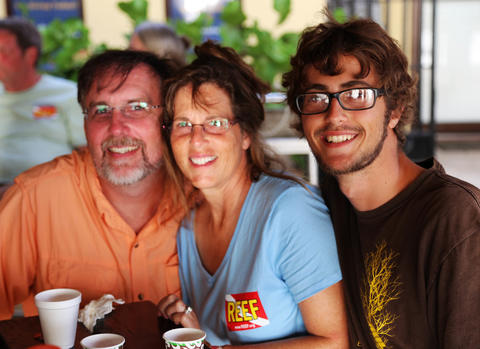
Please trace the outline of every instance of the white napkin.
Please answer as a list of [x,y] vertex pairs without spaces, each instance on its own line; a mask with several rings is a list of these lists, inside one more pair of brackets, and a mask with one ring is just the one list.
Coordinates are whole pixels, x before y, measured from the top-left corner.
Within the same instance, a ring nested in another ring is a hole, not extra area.
[[88,303],[84,308],[79,311],[78,321],[83,323],[86,328],[91,332],[92,332],[97,320],[104,318],[105,315],[109,313],[114,309],[113,302],[120,304],[125,304],[124,300],[120,299],[115,299],[113,295],[109,294],[106,294],[97,300],[93,300]]

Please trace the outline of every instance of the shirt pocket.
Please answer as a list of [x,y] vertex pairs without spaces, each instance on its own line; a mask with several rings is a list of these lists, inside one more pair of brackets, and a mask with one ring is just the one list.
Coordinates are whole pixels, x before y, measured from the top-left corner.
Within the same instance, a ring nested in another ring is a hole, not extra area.
[[116,298],[126,299],[125,285],[127,284],[119,269],[106,264],[101,264],[97,262],[88,263],[65,260],[53,260],[48,265],[48,269],[47,280],[50,288],[70,288],[78,290],[82,293],[82,305],[87,303],[91,300],[99,298],[105,294],[111,294]]

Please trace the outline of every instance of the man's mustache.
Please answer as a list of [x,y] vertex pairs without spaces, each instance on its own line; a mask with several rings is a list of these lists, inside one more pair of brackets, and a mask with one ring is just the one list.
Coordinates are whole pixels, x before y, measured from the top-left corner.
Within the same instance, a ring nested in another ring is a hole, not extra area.
[[145,145],[145,144],[142,140],[125,136],[121,136],[123,137],[110,137],[101,143],[102,151],[104,152],[110,147],[134,146],[138,146],[144,149]]

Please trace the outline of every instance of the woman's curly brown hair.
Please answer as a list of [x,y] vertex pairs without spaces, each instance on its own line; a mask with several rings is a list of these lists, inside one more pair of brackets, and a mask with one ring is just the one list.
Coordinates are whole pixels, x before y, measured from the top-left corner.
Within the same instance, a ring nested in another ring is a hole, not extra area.
[[281,159],[265,142],[260,132],[265,116],[263,102],[264,96],[269,90],[269,86],[258,78],[251,67],[245,63],[242,59],[232,48],[221,46],[211,41],[207,41],[201,45],[195,47],[196,58],[193,62],[182,69],[174,76],[166,82],[164,95],[163,134],[165,144],[164,159],[169,173],[174,179],[180,189],[185,188],[185,180],[174,160],[173,152],[169,140],[169,127],[174,119],[175,111],[175,98],[179,90],[187,86],[191,86],[193,102],[201,105],[202,101],[200,89],[202,85],[210,83],[225,91],[229,97],[234,117],[242,129],[250,138],[250,146],[247,152],[247,160],[249,168],[249,173],[251,181],[257,181],[262,174],[293,180],[303,185],[302,181],[284,172],[286,168]]

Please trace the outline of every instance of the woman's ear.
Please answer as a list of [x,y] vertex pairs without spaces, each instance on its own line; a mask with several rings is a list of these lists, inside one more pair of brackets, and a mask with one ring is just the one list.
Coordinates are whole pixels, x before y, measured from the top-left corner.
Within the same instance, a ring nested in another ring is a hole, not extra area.
[[249,148],[251,144],[251,140],[249,135],[245,132],[243,132],[242,138],[243,136],[242,143],[242,149],[245,150],[249,149]]

